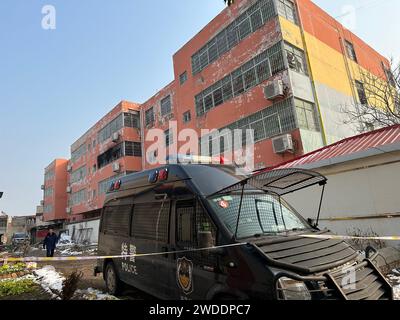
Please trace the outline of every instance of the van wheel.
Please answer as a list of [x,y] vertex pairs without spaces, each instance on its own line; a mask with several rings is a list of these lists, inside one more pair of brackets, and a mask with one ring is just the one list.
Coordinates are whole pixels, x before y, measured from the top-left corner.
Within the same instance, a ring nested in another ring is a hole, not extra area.
[[105,279],[107,290],[111,295],[117,295],[121,293],[123,288],[123,284],[119,278],[117,274],[116,269],[114,265],[114,263],[110,262],[106,265],[105,272]]

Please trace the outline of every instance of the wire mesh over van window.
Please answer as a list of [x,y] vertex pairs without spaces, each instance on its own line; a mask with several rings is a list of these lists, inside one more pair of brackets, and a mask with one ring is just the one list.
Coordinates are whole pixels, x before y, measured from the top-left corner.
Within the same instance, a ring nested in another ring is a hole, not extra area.
[[177,225],[177,241],[188,246],[192,246],[197,247],[199,239],[200,234],[205,233],[210,233],[212,241],[210,244],[211,246],[215,245],[216,233],[216,229],[215,227],[199,202],[194,200],[187,200],[178,202],[176,207]]
[[[278,197],[268,194],[245,194],[243,197],[242,206],[240,212],[239,222],[237,232],[237,237],[242,238],[251,237],[257,235],[270,234],[274,234],[295,229],[304,229],[308,228],[307,224],[295,213],[293,209],[283,201],[279,201]],[[233,195],[219,196],[210,200],[212,206],[221,220],[232,233],[235,234],[241,198],[240,194]]]
[[104,233],[122,236],[129,236],[130,215],[131,217],[132,205],[122,205],[120,206],[113,206],[105,207],[104,211],[103,216],[102,228]]
[[170,201],[164,201],[166,202],[143,203],[135,204],[134,206],[132,222],[132,236],[136,238],[160,241],[163,242],[168,242],[169,213],[170,211]]

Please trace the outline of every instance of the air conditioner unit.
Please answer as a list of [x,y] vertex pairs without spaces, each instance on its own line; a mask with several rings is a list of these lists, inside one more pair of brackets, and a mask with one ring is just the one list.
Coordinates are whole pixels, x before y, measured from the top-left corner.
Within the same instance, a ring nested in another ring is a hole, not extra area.
[[284,84],[282,80],[274,80],[273,82],[268,85],[264,88],[264,92],[265,98],[269,100],[273,100],[277,98],[284,97]]
[[116,162],[112,165],[113,172],[119,172],[121,169],[120,163]]
[[71,172],[72,171],[72,167],[73,166],[69,165],[67,167],[67,172]]
[[41,185],[41,190],[45,190],[45,185]]
[[69,214],[72,212],[71,208],[69,207],[66,208],[66,213]]
[[292,152],[294,151],[294,147],[293,140],[291,134],[284,134],[286,135],[279,136],[272,139],[274,153],[279,154],[287,152]]
[[116,132],[112,134],[112,141],[114,142],[118,142],[120,137],[120,134],[117,132]]
[[72,187],[68,186],[66,189],[67,194],[68,193],[71,193],[72,191]]
[[40,203],[41,206],[44,206],[44,200],[41,200]]

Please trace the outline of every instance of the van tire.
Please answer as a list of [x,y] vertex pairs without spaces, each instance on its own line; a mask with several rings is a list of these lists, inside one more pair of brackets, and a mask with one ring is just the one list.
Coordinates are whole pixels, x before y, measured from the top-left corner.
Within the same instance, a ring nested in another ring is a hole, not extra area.
[[104,277],[108,293],[112,295],[118,295],[122,293],[123,287],[123,282],[119,279],[115,266],[113,262],[108,262],[105,268],[105,270]]

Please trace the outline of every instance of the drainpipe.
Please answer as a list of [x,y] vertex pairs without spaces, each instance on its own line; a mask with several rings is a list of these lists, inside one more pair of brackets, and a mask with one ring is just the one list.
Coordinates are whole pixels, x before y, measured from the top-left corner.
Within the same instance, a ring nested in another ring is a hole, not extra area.
[[309,69],[309,74],[312,86],[313,93],[315,98],[315,102],[318,110],[320,126],[321,126],[321,133],[323,141],[324,146],[328,145],[325,129],[325,127],[322,116],[321,109],[314,79],[311,63],[310,57],[309,57],[307,44],[305,35],[304,26],[302,20],[301,14],[299,9],[298,0],[294,0],[296,8],[298,20],[301,34],[304,50],[304,51],[307,61]]

